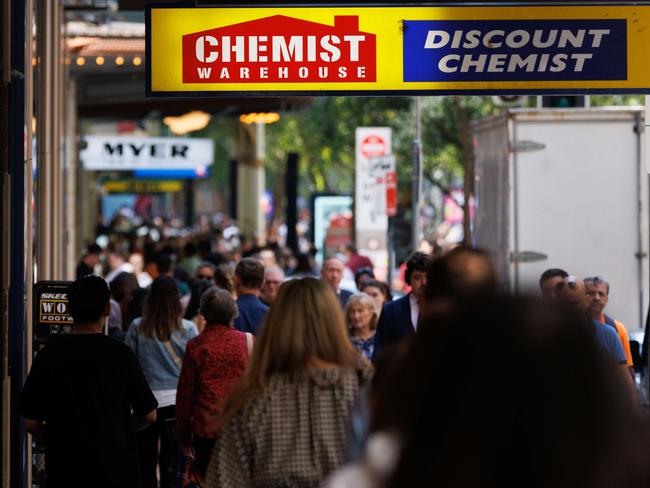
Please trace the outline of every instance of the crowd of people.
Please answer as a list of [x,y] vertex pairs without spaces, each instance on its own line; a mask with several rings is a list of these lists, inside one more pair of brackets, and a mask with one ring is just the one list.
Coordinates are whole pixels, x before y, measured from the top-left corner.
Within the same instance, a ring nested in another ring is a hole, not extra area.
[[[19,401],[26,429],[45,444],[48,487],[327,487],[551,487],[638,488],[650,486],[649,432],[646,415],[636,395],[628,335],[624,325],[605,314],[610,286],[600,276],[581,280],[557,268],[546,271],[540,279],[541,299],[509,296],[502,291],[489,257],[480,250],[458,247],[440,257],[416,251],[405,263],[405,294],[397,297],[388,284],[375,279],[372,263],[353,248],[326,258],[318,271],[311,253],[294,257],[273,246],[228,254],[211,240],[178,244],[168,243],[129,253],[90,246],[78,266],[78,279],[69,287],[68,300],[74,326],[71,334],[54,337],[36,356]],[[352,283],[356,289],[345,289],[341,283]]]

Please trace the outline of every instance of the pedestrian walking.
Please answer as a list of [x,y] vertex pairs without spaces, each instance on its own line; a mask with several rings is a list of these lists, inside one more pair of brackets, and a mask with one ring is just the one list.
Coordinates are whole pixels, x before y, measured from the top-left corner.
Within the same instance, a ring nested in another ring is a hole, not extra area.
[[374,302],[369,296],[364,293],[359,293],[351,296],[347,304],[345,313],[347,325],[349,332],[352,345],[369,360],[373,357],[375,334],[378,316]]
[[278,290],[285,278],[284,270],[276,265],[265,268],[265,273],[264,282],[261,291],[261,301],[266,305],[270,307],[277,297]]
[[649,486],[650,465],[647,461],[648,423],[643,413],[634,408],[623,384],[583,321],[555,304],[479,292],[471,296],[449,297],[445,307],[438,307],[425,315],[399,367],[376,393],[373,427],[363,461],[343,469],[327,484],[327,488],[492,488],[503,487],[572,488],[643,488]]
[[69,311],[74,321],[71,334],[56,336],[36,355],[19,400],[19,410],[24,419],[25,429],[45,445],[45,463],[48,488],[137,488],[141,486],[135,430],[144,428],[156,419],[157,402],[133,353],[127,346],[102,334],[103,327],[110,310],[108,285],[103,279],[91,275],[80,278],[70,285],[68,292]]
[[427,254],[416,252],[407,260],[405,280],[407,284],[412,287],[412,291],[400,299],[385,304],[380,315],[377,327],[374,352],[375,357],[383,350],[399,342],[404,338],[413,335],[417,328],[419,312],[424,300],[424,292],[427,281],[427,269],[433,260],[433,257]]
[[386,283],[376,280],[367,280],[361,285],[360,292],[365,293],[373,299],[378,316],[380,314],[384,304],[393,300],[390,288]]
[[143,488],[154,488],[158,486],[155,467],[159,466],[161,488],[166,488],[172,485],[176,460],[180,450],[172,435],[175,410],[176,392],[184,354],[188,341],[198,335],[197,327],[191,322],[183,319],[178,288],[174,278],[162,275],[153,280],[150,293],[145,302],[142,317],[133,321],[128,330],[125,341],[133,350],[141,366],[145,376],[158,402],[157,418],[155,423],[138,434],[142,483]]
[[565,270],[558,268],[551,268],[544,271],[539,278],[539,286],[542,297],[548,299],[552,299],[556,297],[556,285],[570,275]]
[[571,308],[593,334],[594,338],[610,358],[622,377],[628,389],[628,394],[632,397],[636,397],[634,382],[629,373],[625,351],[617,333],[614,328],[591,318],[588,311],[591,300],[587,293],[584,281],[576,278],[575,276],[569,275],[556,285],[556,295],[561,301],[565,305]]
[[610,284],[600,276],[586,277],[584,281],[587,295],[590,301],[587,308],[587,314],[593,319],[610,326],[615,330],[617,334],[625,352],[628,367],[633,379],[635,376],[633,358],[627,329],[621,322],[604,313],[609,302]]
[[337,257],[328,257],[323,263],[321,270],[321,278],[328,283],[335,292],[339,300],[341,308],[344,310],[348,300],[352,295],[353,293],[340,287],[341,282],[343,278],[345,266],[342,260]]
[[242,332],[249,332],[253,334],[257,334],[270,308],[260,301],[261,290],[264,280],[264,268],[261,262],[254,258],[244,258],[235,266],[235,286],[237,294],[237,305],[239,314],[235,321],[235,327]]
[[78,279],[90,274],[95,274],[95,269],[100,262],[100,257],[102,250],[100,246],[96,244],[89,244],[85,253],[76,267],[76,278]]
[[349,341],[342,312],[336,296],[326,282],[311,278],[286,281],[280,288],[278,296],[260,333],[250,365],[242,381],[226,405],[222,417],[224,426],[214,445],[205,486],[209,488],[278,486],[316,487],[342,463],[346,440],[346,431],[351,407],[359,389],[369,378],[369,367]]
[[180,442],[186,455],[192,462],[191,470],[194,478],[200,480],[204,478],[213,444],[220,429],[218,416],[225,402],[242,376],[250,357],[254,341],[252,334],[240,332],[234,328],[234,321],[237,315],[237,308],[234,300],[227,291],[216,288],[210,288],[201,296],[200,313],[206,323],[205,329],[199,335],[188,343],[179,380],[176,401],[176,426]]

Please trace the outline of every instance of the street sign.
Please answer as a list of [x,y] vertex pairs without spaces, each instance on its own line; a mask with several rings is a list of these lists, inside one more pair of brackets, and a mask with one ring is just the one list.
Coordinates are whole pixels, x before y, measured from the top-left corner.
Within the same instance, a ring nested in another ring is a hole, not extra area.
[[204,8],[161,6],[148,6],[146,11],[147,75],[147,94],[157,96],[260,93],[271,94],[449,94],[646,93],[650,92],[650,69],[646,54],[650,39],[650,5],[614,3],[579,6],[390,6],[380,6],[226,7]]
[[387,246],[388,228],[386,175],[387,171],[386,162],[392,151],[392,130],[387,127],[358,127],[355,134],[356,138],[355,151],[355,210],[354,214],[355,236],[355,242],[360,253],[371,258],[375,267],[375,274],[378,279],[385,279],[387,275],[387,265],[388,261]]
[[397,194],[397,175],[395,159],[394,155],[392,155],[388,160],[388,166],[385,179],[386,185],[386,212],[389,217],[392,217],[396,216],[398,203]]
[[80,158],[85,169],[96,171],[100,170],[111,171],[147,169],[183,169],[204,168],[213,164],[214,152],[214,144],[211,139],[191,138],[158,137],[114,136],[84,136],[85,145],[80,152]]
[[[355,214],[356,242],[359,247],[365,248],[368,239],[378,237],[377,233],[381,233],[384,238],[380,241],[384,243],[388,224],[385,205],[377,204],[377,199],[382,197],[377,190],[377,178],[384,176],[382,171],[378,171],[377,162],[379,157],[388,155],[391,151],[391,129],[386,127],[358,127],[356,131],[356,157],[355,186]],[[371,235],[365,236],[368,231]]]
[[397,212],[397,178],[395,158],[396,157],[392,154],[374,156],[370,158],[370,180],[374,182],[375,214],[385,214],[388,216],[395,216]]

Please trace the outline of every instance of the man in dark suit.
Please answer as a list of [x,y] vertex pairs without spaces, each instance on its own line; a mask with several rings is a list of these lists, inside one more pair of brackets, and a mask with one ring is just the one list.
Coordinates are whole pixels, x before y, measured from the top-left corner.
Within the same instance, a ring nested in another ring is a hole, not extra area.
[[331,285],[338,297],[343,309],[345,309],[348,300],[353,293],[349,291],[340,288],[340,284],[343,276],[345,265],[341,260],[335,257],[330,257],[325,260],[321,269],[321,277]]
[[375,344],[373,356],[374,362],[382,351],[406,337],[414,334],[417,326],[419,311],[423,303],[424,292],[427,281],[427,270],[434,257],[430,255],[416,251],[407,261],[405,278],[406,282],[412,289],[410,293],[399,299],[385,304],[382,309],[375,334]]

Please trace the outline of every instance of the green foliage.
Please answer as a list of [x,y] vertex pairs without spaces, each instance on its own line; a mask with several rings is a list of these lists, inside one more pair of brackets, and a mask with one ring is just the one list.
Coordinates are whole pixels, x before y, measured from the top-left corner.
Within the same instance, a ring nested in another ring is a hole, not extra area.
[[592,107],[615,106],[644,106],[644,95],[638,95],[627,96],[619,95],[598,95],[596,96],[590,96],[590,104]]
[[[267,127],[267,172],[268,188],[278,188],[277,179],[282,177],[288,152],[298,152],[300,156],[301,194],[306,197],[313,192],[352,193],[354,184],[354,160],[355,128],[363,126],[387,126],[393,128],[393,150],[397,161],[400,195],[408,196],[412,171],[412,147],[415,134],[414,105],[412,97],[329,97],[315,98],[311,107],[300,112],[284,113],[280,121]],[[463,176],[458,125],[460,110],[465,110],[470,119],[482,117],[495,111],[490,97],[422,97],[422,113],[424,172],[429,179],[441,179],[440,183],[447,185]]]

